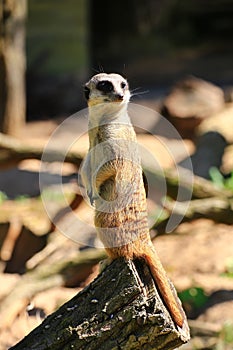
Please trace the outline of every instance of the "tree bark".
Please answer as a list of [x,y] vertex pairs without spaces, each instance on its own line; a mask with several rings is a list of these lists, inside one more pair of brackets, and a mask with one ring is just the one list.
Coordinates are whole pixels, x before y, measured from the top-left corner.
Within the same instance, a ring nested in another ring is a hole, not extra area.
[[147,349],[167,350],[176,348],[189,340],[189,330],[186,318],[182,329],[177,329],[172,320],[159,295],[148,268],[144,262],[137,260],[133,262],[117,259],[107,268],[89,285],[72,299],[61,307],[54,313],[45,319],[43,323],[17,344],[10,350],[34,349],[41,350],[57,350],[76,349],[99,350]]
[[16,135],[18,131],[24,123],[25,119],[26,102],[25,93],[25,21],[27,9],[27,0],[2,0],[0,4],[0,80],[1,84],[0,91],[0,131],[7,134]]

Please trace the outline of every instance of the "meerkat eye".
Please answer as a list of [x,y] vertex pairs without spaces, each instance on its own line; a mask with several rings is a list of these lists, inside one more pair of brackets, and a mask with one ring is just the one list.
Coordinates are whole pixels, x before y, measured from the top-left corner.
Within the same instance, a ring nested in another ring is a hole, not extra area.
[[111,82],[107,81],[101,81],[97,83],[96,88],[100,91],[107,93],[113,91],[114,89],[113,84]]
[[124,82],[121,83],[121,88],[124,89],[125,89],[127,84]]
[[86,99],[88,100],[89,98],[90,93],[90,89],[86,86],[84,88],[84,94]]

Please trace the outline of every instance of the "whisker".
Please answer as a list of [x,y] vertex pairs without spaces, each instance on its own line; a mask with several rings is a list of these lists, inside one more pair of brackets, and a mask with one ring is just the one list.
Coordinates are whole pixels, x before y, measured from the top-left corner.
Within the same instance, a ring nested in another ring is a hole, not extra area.
[[97,73],[97,74],[101,72],[97,69],[93,67],[92,66],[91,70],[96,73]]
[[104,71],[103,67],[99,62],[99,69],[101,73],[104,73]]
[[139,92],[141,91],[134,93],[132,93],[132,92],[136,90],[137,89],[132,90],[131,92],[131,97],[137,96],[141,97],[141,95],[147,94],[151,91],[147,90],[143,91]]
[[98,65],[98,69],[93,67],[91,69],[92,71],[98,74],[100,73],[104,73],[104,69],[102,65],[99,63]]
[[137,87],[131,90],[129,91],[133,92],[138,90],[142,88],[141,87]]

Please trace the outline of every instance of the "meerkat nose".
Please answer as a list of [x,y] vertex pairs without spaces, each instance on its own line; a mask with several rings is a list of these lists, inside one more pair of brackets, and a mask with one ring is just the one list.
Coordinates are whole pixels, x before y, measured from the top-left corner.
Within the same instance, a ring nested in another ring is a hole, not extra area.
[[115,95],[116,100],[123,100],[124,96],[125,95],[119,93]]

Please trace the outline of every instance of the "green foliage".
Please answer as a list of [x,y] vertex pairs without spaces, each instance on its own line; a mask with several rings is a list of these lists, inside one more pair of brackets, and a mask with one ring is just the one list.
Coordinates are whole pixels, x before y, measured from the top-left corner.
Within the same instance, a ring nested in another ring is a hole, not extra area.
[[233,257],[228,257],[230,258],[227,258],[225,266],[225,272],[221,275],[225,277],[233,278]]
[[27,195],[18,195],[15,199],[15,201],[19,202],[23,202],[29,198],[29,196]]
[[6,199],[7,201],[7,196],[4,192],[0,191],[0,204],[2,204]]
[[230,177],[225,180],[225,184],[226,188],[227,188],[233,191],[233,172],[232,172]]
[[228,189],[233,191],[233,171],[231,172],[230,177],[226,178],[224,178],[224,177],[216,167],[212,167],[209,172],[210,174],[211,179],[214,184],[220,188],[223,188]]
[[223,326],[219,336],[219,339],[215,348],[215,350],[231,350],[233,347],[233,322],[231,321],[227,321]]
[[231,321],[225,323],[222,330],[222,335],[221,333],[223,340],[226,342],[224,343],[232,344],[233,346],[233,322],[229,322]]
[[203,289],[198,287],[193,287],[188,289],[187,289],[179,293],[179,297],[184,305],[185,305],[187,309],[195,309],[199,308],[205,304],[208,299],[208,297],[205,293]]

